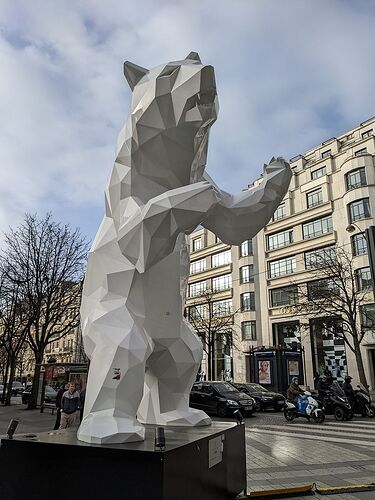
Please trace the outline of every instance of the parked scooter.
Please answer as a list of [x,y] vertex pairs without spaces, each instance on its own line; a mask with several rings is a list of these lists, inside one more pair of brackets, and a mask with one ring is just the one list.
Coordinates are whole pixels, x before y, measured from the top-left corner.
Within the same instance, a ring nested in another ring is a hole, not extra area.
[[319,407],[318,401],[312,397],[310,392],[305,391],[303,395],[300,395],[295,403],[290,401],[286,401],[286,407],[284,411],[284,416],[286,420],[290,422],[299,417],[304,417],[308,419],[313,418],[313,420],[319,423],[324,422],[325,418],[325,414]]
[[365,417],[365,416],[373,418],[375,415],[375,407],[372,403],[369,391],[362,385],[364,384],[360,384],[356,386],[358,390],[355,391],[354,399],[352,407],[353,414],[360,414]]
[[321,402],[322,408],[326,416],[327,415],[334,415],[335,419],[339,421],[347,420],[351,420],[353,418],[353,414],[350,403],[343,390],[337,382],[333,382],[328,389],[325,394],[324,398]]

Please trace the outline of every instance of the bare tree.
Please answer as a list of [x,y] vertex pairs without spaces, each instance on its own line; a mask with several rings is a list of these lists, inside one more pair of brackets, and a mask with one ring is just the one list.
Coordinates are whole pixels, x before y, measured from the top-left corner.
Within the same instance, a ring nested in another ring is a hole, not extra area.
[[[366,285],[362,286],[359,277],[354,268],[352,255],[341,248],[337,248],[326,251],[317,251],[314,255],[314,259],[310,261],[308,265],[312,280],[303,284],[297,284],[299,301],[308,302],[308,310],[310,315],[317,318],[328,318],[335,327],[335,335],[343,339],[345,343],[355,356],[360,381],[363,385],[367,386],[361,350],[361,344],[367,332],[373,328],[373,320],[366,310],[366,302],[368,303],[369,295],[372,291],[371,280],[367,280]],[[363,326],[364,319],[368,323],[369,329]]]
[[1,398],[7,407],[11,404],[12,386],[14,379],[17,365],[17,361],[26,341],[28,331],[33,321],[33,318],[28,307],[27,301],[24,300],[22,287],[18,284],[9,283],[5,276],[4,270],[1,268],[0,303],[0,343],[6,355],[6,367],[4,375],[4,383],[7,389]]
[[36,408],[41,365],[46,346],[53,341],[57,341],[79,325],[79,309],[81,294],[81,289],[88,247],[85,238],[81,236],[79,229],[72,230],[69,225],[63,225],[52,220],[51,213],[40,219],[35,215],[26,214],[24,221],[18,228],[10,230],[5,236],[5,248],[1,257],[3,267],[6,271],[6,278],[13,286],[21,288],[32,322],[28,327],[27,340],[34,354],[35,360],[35,368],[32,391],[28,407]]
[[[3,385],[6,379],[6,370],[8,358],[7,354],[2,344],[2,340],[0,336],[0,381]],[[2,398],[2,394],[0,394],[0,401]]]
[[234,319],[237,312],[233,312],[232,309],[221,304],[215,297],[212,291],[208,290],[198,297],[200,298],[196,302],[188,306],[188,319],[191,324],[202,341],[203,349],[207,357],[207,361],[208,379],[210,380],[216,375],[215,362],[215,357],[216,351],[219,345],[224,345],[230,348],[234,347],[233,331]]

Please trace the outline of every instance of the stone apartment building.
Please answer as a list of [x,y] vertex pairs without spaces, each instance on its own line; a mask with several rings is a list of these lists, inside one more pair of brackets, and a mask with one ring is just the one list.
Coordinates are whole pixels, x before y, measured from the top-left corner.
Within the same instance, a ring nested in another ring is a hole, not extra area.
[[[53,340],[47,346],[44,353],[43,363],[47,363],[51,359],[56,360],[56,363],[81,363],[86,361],[80,332],[80,328],[74,328],[71,332],[67,333],[64,337],[58,340]],[[27,346],[22,358],[22,364],[20,367],[18,375],[20,376],[34,373],[35,361],[34,355],[31,349]]]
[[[290,160],[293,176],[288,192],[269,223],[251,242],[246,242],[240,247],[230,247],[216,240],[215,235],[200,227],[190,237],[191,272],[186,302],[187,310],[199,302],[199,296],[205,289],[212,289],[214,301],[225,301],[235,311],[233,329],[233,349],[224,356],[231,359],[218,360],[217,378],[221,378],[224,366],[231,369],[233,378],[239,381],[250,380],[249,351],[251,346],[290,345],[292,341],[304,346],[306,382],[313,386],[313,375],[327,366],[341,379],[348,372],[357,380],[357,371],[354,356],[337,335],[329,321],[312,316],[306,306],[297,304],[296,297],[298,286],[311,280],[310,266],[321,252],[329,252],[331,247],[344,248],[353,255],[358,287],[368,288],[365,306],[369,315],[374,311],[373,298],[366,240],[363,231],[374,223],[375,209],[375,118],[371,118],[345,134],[326,140],[320,145]],[[375,335],[369,331],[365,336],[362,347],[366,375],[371,387],[375,389]]]

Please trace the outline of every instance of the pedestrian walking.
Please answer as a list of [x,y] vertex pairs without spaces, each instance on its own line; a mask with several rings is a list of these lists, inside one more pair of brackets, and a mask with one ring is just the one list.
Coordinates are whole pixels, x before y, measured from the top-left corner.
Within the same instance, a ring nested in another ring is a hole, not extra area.
[[65,429],[65,428],[78,426],[79,422],[78,418],[79,414],[80,404],[80,396],[78,392],[74,383],[70,383],[69,388],[63,395],[61,401],[61,418],[60,429]]
[[62,383],[57,393],[56,400],[56,407],[57,409],[55,427],[54,425],[54,430],[58,430],[60,426],[61,416],[61,403],[62,397],[65,391],[69,390],[69,383],[64,383],[63,385]]

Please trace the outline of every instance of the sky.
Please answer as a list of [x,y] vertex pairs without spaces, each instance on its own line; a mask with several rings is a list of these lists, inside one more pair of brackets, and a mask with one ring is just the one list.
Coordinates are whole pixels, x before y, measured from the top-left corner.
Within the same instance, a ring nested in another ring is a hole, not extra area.
[[220,106],[219,116],[211,131],[207,170],[221,188],[230,192],[238,192],[260,175],[263,164],[273,156],[294,157],[330,138],[342,134],[375,114],[375,0],[221,0],[0,0],[0,247],[4,231],[19,224],[26,212],[42,215],[51,211],[55,219],[81,229],[89,240],[93,239],[104,212],[104,188],[114,160],[117,135],[127,118],[131,93],[123,75],[123,61],[128,60],[147,68],[184,58],[192,51],[198,52],[203,63],[214,65]]

